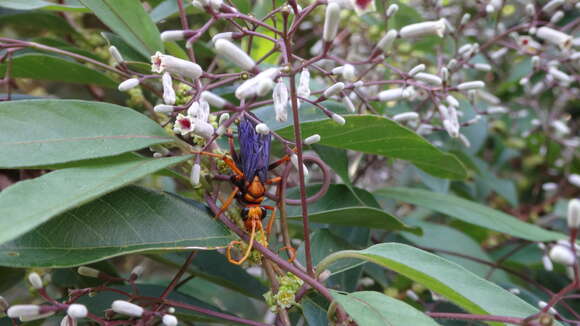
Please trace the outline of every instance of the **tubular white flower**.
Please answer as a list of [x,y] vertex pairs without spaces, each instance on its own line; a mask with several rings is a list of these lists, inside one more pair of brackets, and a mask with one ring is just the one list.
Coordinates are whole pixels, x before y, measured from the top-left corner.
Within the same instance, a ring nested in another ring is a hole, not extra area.
[[553,14],[550,20],[550,23],[555,24],[559,22],[564,16],[564,12],[560,10]]
[[537,30],[536,36],[546,41],[554,44],[559,46],[563,50],[568,50],[572,45],[572,36],[549,27],[543,26]]
[[226,100],[219,96],[209,91],[203,91],[200,97],[211,105],[217,108],[222,108],[228,103]]
[[569,228],[574,228],[576,229],[580,227],[580,199],[573,199],[569,201],[568,206],[567,220]]
[[462,54],[471,50],[473,46],[473,45],[469,43],[467,44],[466,44],[462,46],[457,50],[459,54]]
[[176,101],[176,94],[174,88],[173,90],[173,85],[171,76],[169,72],[165,72],[162,77],[163,95],[163,97],[164,103],[170,105],[174,105]]
[[411,69],[408,73],[411,76],[413,76],[417,74],[418,73],[423,72],[426,68],[427,67],[423,64],[419,64]]
[[68,307],[67,312],[67,314],[71,317],[75,319],[85,318],[87,316],[88,312],[87,308],[85,305],[81,304],[72,304]]
[[309,145],[311,145],[317,143],[321,140],[321,136],[319,134],[315,134],[308,137],[304,140],[304,144]]
[[491,65],[490,65],[486,63],[477,63],[473,65],[476,70],[484,71],[486,72],[491,71],[492,68]]
[[549,255],[552,261],[568,266],[574,265],[575,261],[575,257],[570,247],[559,244],[555,244],[550,250]]
[[178,114],[176,118],[173,130],[176,134],[178,133],[184,136],[193,131],[194,129],[194,124],[191,118],[182,114]]
[[340,21],[340,7],[336,2],[332,2],[327,5],[325,14],[325,18],[323,32],[323,40],[326,42],[332,42],[334,39],[337,33]]
[[161,40],[165,42],[175,41],[182,40],[185,38],[185,31],[183,30],[169,30],[161,33]]
[[192,166],[192,169],[190,175],[190,181],[193,186],[197,186],[200,182],[201,172],[201,168],[200,164],[196,163]]
[[217,53],[223,56],[241,68],[245,70],[251,70],[255,66],[255,62],[249,55],[234,44],[226,39],[222,38],[217,40],[214,45]]
[[354,66],[350,64],[346,64],[343,66],[342,72],[342,76],[345,80],[349,81],[353,81],[356,80],[356,71]]
[[177,318],[174,316],[169,314],[165,314],[162,318],[162,323],[166,326],[177,326],[178,322]]
[[382,49],[382,51],[386,53],[390,51],[391,48],[393,43],[397,36],[397,31],[393,29],[391,29],[384,35],[378,43],[377,46],[378,48]]
[[346,120],[341,115],[334,113],[331,116],[331,117],[336,123],[340,125],[344,125],[346,122]]
[[209,139],[213,134],[214,133],[214,129],[212,125],[211,124],[204,121],[198,120],[199,121],[195,121],[195,127],[193,131],[192,132],[197,135],[205,139]]
[[442,80],[439,76],[432,74],[420,72],[413,76],[414,78],[434,85],[442,85]]
[[144,266],[142,265],[136,265],[132,270],[130,274],[133,275],[135,275],[138,279],[143,274],[144,270]]
[[506,107],[500,106],[491,106],[487,108],[487,113],[490,114],[504,114],[508,112],[508,110]]
[[257,85],[256,91],[256,95],[260,96],[264,96],[265,95],[273,89],[274,85],[274,84],[273,80],[265,78],[263,78],[258,80]]
[[43,319],[47,318],[55,314],[55,311],[51,311],[44,313],[33,316],[23,316],[19,317],[19,320],[22,322],[26,322]]
[[34,316],[38,316],[40,312],[40,306],[27,304],[28,305],[14,305],[9,308],[6,312],[7,316],[11,318],[28,317]]
[[528,16],[533,17],[535,14],[535,8],[534,4],[530,3],[528,3],[525,8],[526,13]]
[[230,117],[229,113],[225,113],[221,115],[220,114],[218,125],[219,126],[217,130],[216,129],[216,134],[221,136],[222,135],[225,133],[226,129],[227,128],[223,125]]
[[143,308],[135,304],[122,300],[116,300],[112,303],[111,307],[114,312],[125,315],[129,316],[138,317],[142,316],[144,312]]
[[165,113],[163,114],[172,113],[174,110],[174,106],[170,105],[163,104],[159,104],[154,107],[154,111],[158,113]]
[[443,81],[448,81],[449,77],[449,71],[447,67],[441,67],[440,73]]
[[33,272],[28,275],[28,280],[32,287],[36,289],[40,289],[44,287],[43,282],[41,278],[38,273],[34,272]]
[[260,123],[255,126],[255,128],[256,132],[263,135],[266,135],[270,133],[270,128],[264,123]]
[[304,98],[309,98],[311,93],[310,86],[310,73],[308,69],[303,69],[300,75],[298,88],[297,89],[297,95]]
[[430,35],[436,35],[443,38],[445,32],[446,26],[443,20],[439,20],[437,21],[428,21],[409,25],[405,26],[399,31],[399,35],[403,38],[413,38]]
[[566,135],[570,133],[571,132],[569,127],[566,124],[566,123],[560,120],[555,120],[551,122],[551,125],[558,134],[562,135]]
[[115,46],[110,46],[109,48],[109,52],[112,58],[119,64],[124,62],[124,59],[118,50]]
[[[549,305],[547,303],[543,301],[539,301],[538,303],[538,307],[541,309],[543,309]],[[551,307],[548,310],[549,313],[553,315],[559,314],[555,308]]]
[[378,95],[378,97],[380,101],[393,101],[401,99],[405,97],[404,90],[403,88],[394,88],[396,89],[391,89],[383,91],[381,91]]
[[471,19],[471,15],[469,13],[465,13],[462,17],[460,23],[460,25],[464,25]]
[[121,82],[118,86],[118,90],[121,91],[127,91],[139,85],[140,83],[139,79],[137,78],[131,78]]
[[278,122],[282,122],[287,121],[288,115],[287,111],[287,107],[289,102],[289,93],[286,85],[282,78],[280,78],[275,87],[273,93],[273,100],[276,119]]
[[[297,170],[299,170],[298,157],[296,154],[292,154],[290,157],[291,162],[296,169]],[[307,168],[306,165],[303,164],[303,168],[304,176],[307,177],[309,173]]]
[[498,98],[494,95],[483,90],[478,90],[477,92],[477,96],[484,101],[488,103],[493,105],[497,105],[501,103],[500,99]]
[[412,289],[408,289],[405,293],[408,298],[414,301],[418,301],[419,299],[419,298],[416,292],[415,293]]
[[450,137],[454,138],[458,138],[459,136],[459,132],[453,123],[449,120],[443,120],[443,124],[444,128]]
[[352,113],[356,112],[356,108],[349,97],[347,96],[346,96],[342,98],[343,103],[345,106],[348,112]]
[[557,79],[564,83],[571,83],[573,80],[573,78],[569,75],[558,69],[554,67],[550,67],[548,73]]
[[212,43],[214,43],[218,40],[221,39],[225,39],[229,41],[232,41],[233,36],[233,32],[222,32],[224,33],[219,33],[213,36],[212,39]]
[[546,271],[552,271],[553,269],[553,264],[551,260],[547,255],[543,255],[542,259],[542,263]]
[[452,95],[448,95],[446,98],[446,102],[451,106],[455,107],[459,107],[460,105],[459,101],[454,97]]
[[575,187],[580,187],[580,174],[571,174],[568,176],[568,180],[571,184],[577,186]]
[[417,121],[419,118],[419,114],[415,112],[405,112],[403,113],[398,114],[394,116],[393,115],[393,120],[398,122],[413,121]]
[[552,182],[547,182],[549,183],[544,183],[542,186],[542,190],[550,193],[555,191],[558,189],[558,185],[556,183]]
[[340,82],[336,83],[326,89],[323,94],[326,98],[339,94],[340,92],[344,90],[345,85],[343,82]]
[[151,57],[152,67],[152,72],[161,73],[165,71],[184,77],[190,78],[194,80],[198,78],[202,75],[203,71],[199,65],[195,63],[172,56],[163,54],[159,52],[155,52],[157,53]]
[[482,81],[468,81],[470,82],[465,82],[458,85],[457,84],[457,89],[461,91],[476,89],[484,88],[485,87],[485,83]]
[[94,278],[98,278],[100,273],[101,272],[93,268],[84,266],[80,266],[77,270],[77,273],[82,276]]
[[388,8],[386,12],[386,16],[389,17],[393,16],[399,9],[399,6],[396,4],[391,4]]
[[541,10],[549,13],[551,12],[563,4],[564,4],[565,0],[551,0],[543,6]]
[[[270,68],[247,80],[238,87],[235,92],[236,97],[241,100],[249,97],[257,95],[265,90],[272,89],[273,85],[273,80],[277,75],[280,69],[278,68]],[[261,81],[266,80],[268,81]]]
[[509,51],[508,48],[504,47],[490,53],[490,55],[491,59],[496,60],[500,59],[502,57]]

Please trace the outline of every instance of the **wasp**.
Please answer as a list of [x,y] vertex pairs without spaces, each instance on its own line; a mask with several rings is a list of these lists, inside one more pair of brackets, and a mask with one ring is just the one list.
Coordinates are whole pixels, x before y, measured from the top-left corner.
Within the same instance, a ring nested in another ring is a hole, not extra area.
[[[276,206],[261,205],[266,197],[266,185],[275,184],[281,181],[280,177],[268,179],[268,171],[277,167],[283,163],[289,161],[289,157],[285,156],[281,159],[270,164],[270,154],[271,134],[261,134],[256,131],[254,122],[243,117],[239,119],[238,128],[239,155],[235,152],[233,137],[229,138],[231,157],[212,153],[203,152],[199,153],[221,158],[233,172],[230,180],[234,187],[228,198],[224,201],[222,207],[216,216],[220,216],[231,204],[235,199],[242,208],[241,215],[245,230],[251,235],[244,255],[238,260],[232,259],[231,250],[237,245],[242,245],[241,241],[231,241],[226,250],[227,260],[234,264],[240,265],[249,257],[257,234],[263,241],[263,245],[268,246],[267,240],[275,218]],[[270,219],[266,228],[264,229],[262,222],[267,216],[268,211],[272,212]],[[295,255],[293,248],[286,248],[292,261]]]

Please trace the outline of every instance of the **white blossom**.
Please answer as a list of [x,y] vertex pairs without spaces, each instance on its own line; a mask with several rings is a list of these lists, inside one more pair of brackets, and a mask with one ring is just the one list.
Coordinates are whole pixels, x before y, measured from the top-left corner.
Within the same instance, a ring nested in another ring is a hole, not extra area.
[[411,76],[413,76],[417,74],[418,73],[423,72],[426,68],[427,67],[423,64],[419,64],[411,69],[408,73]]
[[196,163],[192,166],[192,168],[190,176],[190,181],[192,185],[197,186],[200,182],[201,171],[201,167],[200,164]]
[[300,75],[299,82],[297,90],[297,95],[303,98],[309,98],[311,93],[310,86],[310,73],[308,69],[303,69]]
[[270,128],[264,123],[260,123],[255,126],[255,128],[256,132],[263,135],[266,135],[270,133]]
[[43,282],[41,278],[38,273],[34,272],[33,272],[28,275],[28,280],[32,287],[36,289],[40,289],[44,287]]
[[343,103],[348,111],[351,113],[357,112],[356,111],[356,109],[350,98],[347,96],[346,96],[342,98]]
[[122,300],[115,300],[112,304],[111,308],[114,312],[125,315],[134,317],[138,317],[142,316],[144,312],[143,308],[135,304]]
[[458,85],[457,84],[457,89],[461,91],[467,90],[484,88],[485,87],[485,83],[482,81],[468,81],[470,82],[465,82]]
[[7,316],[11,318],[27,317],[34,316],[38,316],[40,312],[40,306],[36,305],[28,304],[24,304],[26,305],[14,305],[8,308],[6,312]]
[[542,263],[546,271],[552,271],[553,269],[553,264],[549,256],[547,255],[543,255],[542,258]]
[[419,120],[419,114],[415,112],[405,112],[403,113],[398,114],[394,116],[393,115],[393,120],[399,122],[411,121],[415,121]]
[[580,227],[580,199],[573,199],[569,201],[568,206],[567,220],[569,228],[574,228],[576,229]]
[[454,97],[452,95],[448,95],[446,98],[446,102],[451,106],[455,107],[459,107],[460,105],[459,101]]
[[399,9],[399,6],[396,4],[391,4],[388,8],[386,12],[386,16],[389,17],[393,16]]
[[152,72],[161,73],[166,71],[180,76],[190,78],[194,80],[198,78],[202,75],[203,71],[199,65],[190,61],[181,59],[170,55],[165,55],[160,52],[156,52],[151,58],[152,66]]
[[154,111],[158,113],[165,113],[163,114],[171,113],[174,111],[175,107],[171,105],[161,104],[154,106]]
[[[544,301],[539,301],[538,303],[538,307],[541,309],[543,309],[547,307],[548,305],[549,304]],[[551,306],[548,310],[549,313],[553,315],[555,315],[559,313],[552,307]]]
[[549,27],[543,26],[537,30],[536,36],[546,41],[554,44],[559,46],[563,50],[568,50],[572,45],[572,36]]
[[273,100],[276,119],[278,122],[282,122],[287,121],[288,115],[287,111],[287,107],[289,102],[289,95],[287,87],[284,81],[280,78],[273,90]]
[[558,263],[568,266],[574,265],[575,261],[575,257],[572,251],[569,246],[564,245],[560,244],[555,244],[550,250],[549,255],[551,260]]
[[568,177],[568,181],[573,185],[580,188],[580,174],[570,174]]
[[551,0],[543,6],[541,10],[549,13],[551,12],[563,4],[564,4],[565,0]]
[[127,91],[139,85],[140,84],[140,80],[137,78],[131,78],[124,81],[119,84],[118,89],[120,91]]
[[184,136],[188,134],[194,130],[194,124],[191,117],[187,116],[184,115],[180,113],[176,118],[175,124],[174,125],[173,130],[176,134],[178,133]]
[[174,105],[176,101],[176,94],[173,85],[171,76],[169,72],[165,72],[162,76],[163,95],[164,103],[168,105]]
[[399,35],[403,38],[413,38],[430,35],[436,35],[443,38],[445,32],[446,26],[443,20],[439,20],[437,21],[428,21],[409,25],[405,26],[399,31]]
[[228,103],[226,100],[219,96],[209,91],[203,91],[201,94],[200,98],[204,100],[210,104],[211,105],[217,108],[222,108]]
[[340,125],[344,125],[346,122],[346,120],[341,115],[334,113],[331,116],[331,117],[336,123]]
[[350,64],[344,64],[346,65],[342,66],[342,76],[345,80],[349,81],[353,81],[356,80],[356,70],[354,66]]
[[441,85],[443,81],[442,80],[439,76],[427,73],[419,72],[413,77],[416,79],[426,82],[430,84],[437,85]]
[[235,94],[238,99],[245,99],[252,96],[255,96],[267,89],[273,88],[273,79],[277,76],[280,69],[278,68],[269,68],[260,73],[252,78],[247,80],[243,83],[236,89]]
[[343,91],[345,86],[343,82],[340,82],[336,83],[326,89],[323,94],[326,98],[330,98],[331,96],[339,94],[342,90]]
[[492,68],[491,65],[490,65],[486,63],[476,63],[475,65],[474,63],[474,68],[477,70],[488,72],[491,71]]
[[169,30],[161,33],[161,37],[162,41],[167,42],[174,41],[183,40],[185,36],[185,31],[183,30]]
[[340,21],[340,7],[336,2],[332,2],[327,5],[325,14],[325,18],[323,32],[323,40],[326,42],[332,42],[334,39],[337,33]]
[[231,42],[223,38],[217,40],[214,44],[217,53],[221,55],[244,70],[251,70],[255,65],[254,61],[247,53],[242,50],[237,46]]
[[313,145],[311,144],[317,143],[321,140],[321,136],[319,134],[315,134],[308,137],[304,140],[304,144],[309,145]]
[[381,91],[378,95],[378,97],[380,101],[393,101],[401,99],[405,97],[404,90],[403,88],[394,88],[396,89],[391,89],[383,91]]
[[225,39],[232,42],[233,32],[223,32],[221,33],[215,34],[212,38],[212,43],[214,43],[218,40],[221,39]]
[[564,16],[564,12],[560,10],[556,12],[551,16],[550,23],[555,24],[559,22]]
[[116,62],[120,64],[124,62],[124,59],[118,50],[115,46],[110,46],[109,48],[109,52],[111,56]]
[[87,308],[85,305],[81,304],[71,304],[67,309],[67,314],[72,318],[77,319],[84,318],[87,316],[88,312]]
[[378,43],[377,46],[379,48],[384,52],[389,52],[391,48],[393,43],[397,36],[397,31],[393,29],[391,29],[384,35]]
[[166,326],[177,326],[178,322],[177,318],[174,316],[169,314],[165,314],[162,318],[162,323]]
[[550,67],[548,73],[554,77],[555,78],[566,84],[570,83],[573,81],[573,77],[554,67]]

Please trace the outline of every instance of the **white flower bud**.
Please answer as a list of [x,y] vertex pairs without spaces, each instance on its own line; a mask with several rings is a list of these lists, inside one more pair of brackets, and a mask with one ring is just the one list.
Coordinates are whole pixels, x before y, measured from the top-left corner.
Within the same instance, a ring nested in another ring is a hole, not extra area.
[[551,125],[558,134],[562,135],[566,135],[570,133],[571,132],[569,127],[566,124],[566,123],[560,120],[555,120],[551,122]]
[[525,8],[527,15],[531,17],[535,15],[535,8],[534,4],[530,3],[528,3]]
[[23,316],[19,317],[19,320],[22,322],[28,322],[43,319],[47,318],[55,314],[55,311],[50,311],[48,312],[32,316]]
[[136,276],[138,279],[143,274],[144,270],[144,266],[142,265],[136,265],[138,266],[134,267],[130,274]]
[[184,77],[190,78],[194,80],[198,78],[202,75],[203,71],[199,65],[190,61],[181,59],[173,56],[163,54],[159,52],[155,52],[157,53],[151,57],[152,67],[152,72],[161,73],[165,71]]
[[446,102],[451,106],[455,107],[459,107],[460,105],[459,101],[454,97],[452,95],[448,95],[446,98]]
[[411,69],[408,73],[411,76],[413,76],[420,72],[423,72],[426,68],[427,67],[423,64],[419,64]]
[[[549,305],[547,303],[543,301],[539,301],[538,303],[538,307],[541,309],[543,309]],[[552,307],[551,306],[548,310],[549,313],[553,315],[555,315],[559,313]]]
[[500,99],[498,98],[494,95],[483,90],[478,90],[477,92],[477,96],[484,101],[490,104],[497,105],[501,103]]
[[127,91],[139,85],[140,83],[139,79],[137,78],[131,78],[124,81],[119,84],[118,89],[120,91]]
[[457,67],[458,63],[459,62],[455,59],[452,59],[448,62],[447,67],[450,71],[451,70]]
[[287,111],[287,107],[289,102],[289,95],[287,87],[284,81],[280,78],[278,82],[274,88],[273,95],[273,100],[276,119],[278,122],[282,122],[287,121],[288,115]]
[[394,88],[396,89],[391,89],[383,91],[381,91],[378,95],[378,97],[380,101],[393,101],[401,99],[405,97],[404,90],[403,88]]
[[386,12],[386,16],[389,17],[393,16],[399,9],[399,6],[396,4],[391,4],[388,8]]
[[41,277],[35,272],[33,272],[28,275],[28,280],[32,287],[36,289],[40,289],[44,287]]
[[491,65],[484,63],[477,63],[473,65],[476,70],[484,71],[486,72],[491,71],[492,68]]
[[162,318],[162,323],[166,326],[177,326],[178,322],[177,318],[175,316],[167,314],[164,314]]
[[468,138],[464,135],[460,133],[459,135],[459,139],[463,145],[467,148],[469,148],[471,145],[471,143]]
[[447,67],[442,67],[440,71],[441,77],[443,81],[448,81],[449,79],[449,71]]
[[200,97],[211,105],[217,108],[223,108],[227,103],[227,101],[221,97],[209,91],[203,91]]
[[384,35],[378,43],[377,46],[378,48],[382,49],[382,51],[386,53],[390,51],[391,48],[393,43],[397,36],[397,31],[393,29],[391,29]]
[[318,275],[318,280],[323,283],[324,282],[331,276],[332,276],[332,272],[329,270],[327,269],[323,271]]
[[543,255],[542,259],[542,263],[546,271],[552,271],[553,269],[553,264],[551,260],[547,255]]
[[23,305],[14,305],[9,308],[6,312],[7,316],[11,318],[30,317],[34,316],[38,316],[40,312],[40,306],[36,305],[27,304]]
[[166,72],[165,72],[162,77],[163,95],[164,103],[170,105],[174,105],[176,101],[176,94],[173,88],[172,78],[171,77],[170,73]]
[[174,106],[170,105],[160,104],[161,105],[157,105],[154,107],[154,111],[158,113],[165,113],[163,114],[172,113],[174,110]]
[[[298,157],[296,154],[292,154],[290,157],[291,162],[296,169],[296,170],[300,169],[298,167]],[[307,168],[303,163],[303,168],[304,176],[307,177],[309,173]]]
[[500,48],[500,49],[490,53],[490,55],[491,59],[496,60],[500,59],[503,56],[509,51],[508,48],[504,47],[502,48]]
[[568,177],[568,181],[573,185],[580,188],[580,174],[570,174]]
[[557,11],[552,17],[551,16],[550,23],[555,24],[559,22],[564,16],[564,12],[560,10],[561,11]]
[[331,86],[326,89],[323,94],[327,98],[331,97],[331,96],[339,94],[342,90],[343,91],[345,86],[343,82],[338,82]]
[[200,164],[196,163],[192,166],[192,169],[190,175],[190,181],[193,186],[197,186],[200,182],[201,172],[201,168]]
[[81,304],[72,304],[68,306],[67,313],[69,317],[76,319],[84,318],[87,316],[88,312],[87,308],[85,305]]
[[255,65],[254,61],[247,53],[242,50],[237,46],[231,42],[227,40],[222,38],[217,40],[214,45],[217,53],[223,56],[227,59],[241,68],[245,70],[251,70]]
[[82,276],[94,278],[98,278],[100,273],[101,272],[93,268],[84,266],[80,266],[77,270],[77,273]]
[[414,77],[415,79],[420,80],[426,82],[430,84],[437,85],[442,85],[442,79],[438,76],[432,74],[420,72],[421,73],[417,73]]
[[406,113],[401,113],[394,116],[393,115],[393,120],[397,122],[414,121],[420,120],[419,119],[419,114],[415,112],[404,112]]
[[419,299],[418,295],[411,289],[408,289],[405,293],[408,298],[414,301],[418,301]]
[[326,42],[332,42],[334,39],[337,33],[340,21],[340,7],[336,2],[332,2],[327,5],[325,14],[325,18],[323,32],[323,40]]
[[313,135],[308,137],[304,140],[304,144],[309,145],[311,145],[317,143],[321,140],[321,138],[319,134],[315,134]]
[[264,123],[260,123],[255,126],[255,128],[256,132],[263,135],[266,135],[270,133],[270,128]]
[[572,36],[551,28],[544,26],[539,28],[536,34],[538,37],[546,41],[554,44],[559,46],[563,50],[569,50],[572,45]]
[[161,40],[164,42],[183,40],[185,36],[185,31],[183,30],[169,30],[161,33]]
[[340,125],[344,125],[346,122],[346,120],[341,115],[334,113],[331,116],[331,117],[336,123]]
[[471,15],[469,13],[465,13],[462,17],[460,23],[460,25],[464,25],[471,19]]
[[360,80],[356,82],[351,85],[355,88],[359,88],[363,86],[364,86],[364,81],[362,80]]
[[348,112],[352,113],[356,112],[356,109],[354,105],[350,99],[349,97],[345,96],[342,100]]
[[564,83],[571,83],[573,80],[573,78],[569,75],[554,67],[550,67],[548,73],[551,75],[555,78],[559,80]]
[[549,255],[552,261],[568,266],[574,265],[575,261],[575,257],[570,247],[559,244],[555,244],[550,250]]
[[462,46],[458,49],[458,53],[461,54],[463,54],[469,51],[473,48],[473,45],[468,43],[469,44],[466,44]]
[[489,114],[504,114],[508,112],[508,109],[502,106],[492,106],[488,107],[486,112]]
[[487,4],[485,8],[487,13],[490,14],[496,11],[496,8],[491,4]]
[[144,312],[143,308],[135,304],[122,300],[115,300],[112,304],[111,308],[114,312],[125,315],[134,317],[138,317],[142,316]]
[[264,95],[275,86],[274,85],[273,80],[279,72],[279,68],[270,68],[247,80],[243,83],[236,89],[235,94],[238,99],[244,99],[253,96],[260,95]]
[[552,193],[556,191],[558,189],[558,185],[556,183],[552,182],[547,182],[549,183],[544,183],[542,186],[542,190],[548,193]]
[[354,66],[350,64],[347,64],[343,66],[342,72],[342,76],[345,80],[349,81],[353,81],[356,80],[356,71]]
[[212,43],[214,43],[218,40],[221,39],[225,39],[232,42],[233,32],[222,32],[224,33],[219,33],[213,36],[212,39]]
[[110,46],[109,48],[109,52],[112,58],[119,64],[124,62],[124,60],[122,56],[118,50],[115,46]]
[[457,89],[461,91],[476,89],[484,88],[485,87],[485,83],[482,81],[468,81],[470,82],[465,82],[458,85],[457,84]]
[[430,35],[436,35],[443,38],[445,32],[446,26],[443,20],[439,20],[437,21],[428,21],[409,25],[405,26],[400,30],[399,34],[401,37],[406,39]]
[[308,69],[303,69],[300,75],[298,88],[297,89],[297,95],[303,98],[307,99],[309,98],[311,93],[310,86],[310,73]]
[[263,96],[270,92],[274,86],[274,84],[273,80],[265,78],[263,78],[258,80],[257,85],[256,91],[256,95],[261,96]]
[[443,125],[450,137],[454,138],[458,138],[459,136],[459,131],[453,123],[449,120],[443,120]]
[[541,10],[546,12],[549,13],[551,12],[563,4],[564,4],[565,0],[551,0],[543,6]]
[[568,209],[567,220],[569,228],[573,228],[578,229],[580,226],[580,199],[573,199],[569,201],[568,205]]

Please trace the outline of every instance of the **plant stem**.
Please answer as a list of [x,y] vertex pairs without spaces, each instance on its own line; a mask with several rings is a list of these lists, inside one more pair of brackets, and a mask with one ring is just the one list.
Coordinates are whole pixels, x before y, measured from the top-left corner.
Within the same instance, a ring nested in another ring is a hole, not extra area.
[[168,300],[166,299],[162,302],[167,305],[181,308],[189,310],[195,311],[202,314],[241,324],[255,326],[270,326],[267,324],[263,323],[245,319],[241,318],[231,315],[214,311],[212,310],[184,303],[178,301]]

